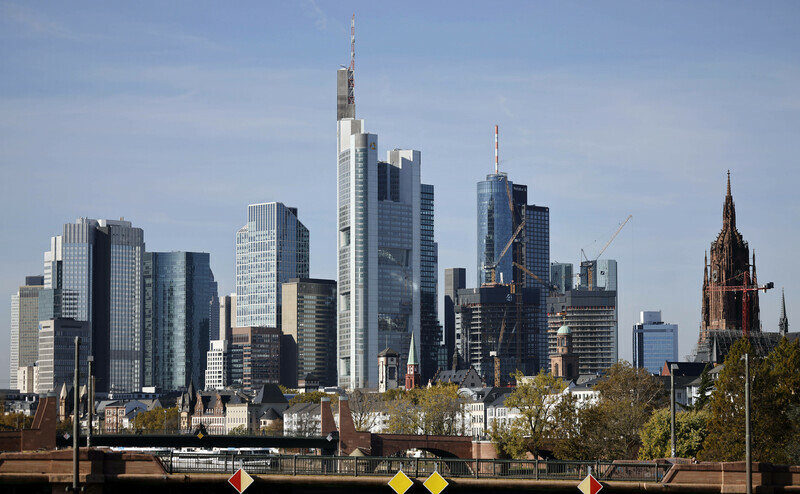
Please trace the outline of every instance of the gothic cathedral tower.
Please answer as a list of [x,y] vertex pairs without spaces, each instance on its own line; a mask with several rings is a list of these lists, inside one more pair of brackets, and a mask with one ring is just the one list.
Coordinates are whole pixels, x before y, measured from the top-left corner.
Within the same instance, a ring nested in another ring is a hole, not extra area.
[[711,243],[709,255],[705,260],[702,299],[702,320],[700,332],[700,342],[706,341],[709,330],[745,330],[743,322],[749,333],[761,332],[758,291],[751,291],[745,297],[745,292],[730,288],[757,285],[755,259],[754,252],[751,264],[748,244],[736,228],[735,208],[731,193],[730,172],[728,172],[727,191],[724,204],[722,229],[715,241]]

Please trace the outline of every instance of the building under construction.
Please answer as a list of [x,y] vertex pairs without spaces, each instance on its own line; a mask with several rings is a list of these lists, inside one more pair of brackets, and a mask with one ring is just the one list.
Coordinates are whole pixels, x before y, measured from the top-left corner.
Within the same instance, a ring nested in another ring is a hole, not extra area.
[[547,298],[548,320],[548,340],[550,355],[556,354],[556,334],[561,326],[566,325],[570,327],[572,338],[572,352],[579,357],[579,374],[595,374],[611,367],[617,360],[618,351],[617,340],[616,290],[594,290],[574,289],[562,294],[554,294]]
[[455,308],[455,343],[459,367],[468,368],[472,366],[487,384],[495,383],[495,355],[499,364],[500,383],[508,383],[512,373],[519,370],[528,375],[538,372],[536,331],[539,306],[539,288],[522,288],[520,293],[513,293],[514,285],[497,284],[485,284],[480,288],[458,289],[458,304]]

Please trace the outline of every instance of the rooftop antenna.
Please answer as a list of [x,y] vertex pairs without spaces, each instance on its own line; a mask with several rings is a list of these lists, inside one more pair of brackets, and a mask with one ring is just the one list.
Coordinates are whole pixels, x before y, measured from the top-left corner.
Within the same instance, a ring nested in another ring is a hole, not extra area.
[[499,169],[498,150],[498,125],[495,125],[495,174],[499,174]]
[[351,20],[351,60],[350,65],[348,71],[348,104],[354,104],[354,76],[355,54],[355,17],[353,13]]

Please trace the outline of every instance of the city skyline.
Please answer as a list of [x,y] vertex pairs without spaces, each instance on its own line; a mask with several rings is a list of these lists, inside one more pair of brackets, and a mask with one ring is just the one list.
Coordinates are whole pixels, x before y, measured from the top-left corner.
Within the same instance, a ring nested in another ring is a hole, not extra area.
[[[468,288],[475,283],[474,185],[494,169],[493,125],[500,125],[500,171],[529,186],[529,202],[551,208],[551,260],[579,265],[580,248],[595,256],[628,213],[634,216],[602,257],[618,260],[620,357],[630,361],[631,331],[640,311],[658,310],[680,329],[680,359],[690,352],[699,332],[703,255],[720,229],[728,168],[737,209],[737,226],[757,255],[760,280],[784,287],[790,320],[800,288],[790,249],[799,237],[792,227],[800,206],[793,194],[798,177],[791,145],[800,121],[798,6],[776,2],[771,9],[722,3],[653,5],[622,3],[586,7],[509,4],[495,13],[478,4],[425,5],[424,18],[412,6],[301,2],[277,6],[243,5],[240,11],[213,6],[195,10],[189,3],[167,7],[94,5],[91,9],[6,3],[0,6],[0,60],[8,69],[0,78],[0,161],[5,234],[0,242],[0,286],[7,299],[0,307],[0,342],[9,345],[10,298],[29,275],[40,274],[49,237],[77,217],[127,218],[146,232],[148,251],[207,251],[222,294],[235,292],[235,236],[246,204],[277,201],[297,207],[311,235],[310,277],[336,279],[336,197],[332,139],[336,66],[348,63],[350,15],[356,12],[356,99],[361,117],[382,142],[420,150],[425,164],[421,180],[435,186],[440,314],[445,267],[465,267]],[[775,289],[760,297],[763,330],[777,332],[781,298]],[[0,354],[0,387],[7,387],[8,353]]]

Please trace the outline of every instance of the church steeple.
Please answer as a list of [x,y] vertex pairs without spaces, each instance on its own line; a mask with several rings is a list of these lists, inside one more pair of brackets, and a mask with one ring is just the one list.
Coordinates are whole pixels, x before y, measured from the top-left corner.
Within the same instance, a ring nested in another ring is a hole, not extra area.
[[783,288],[782,291],[782,299],[780,316],[778,326],[780,334],[784,336],[788,333],[788,320],[786,315],[785,298]]
[[405,378],[406,389],[412,389],[420,386],[421,378],[419,371],[419,362],[417,358],[413,331],[411,337],[410,346],[407,364],[407,370]]
[[723,212],[723,233],[726,230],[736,230],[736,222],[735,205],[732,198],[730,180],[730,170],[727,171],[727,189]]

